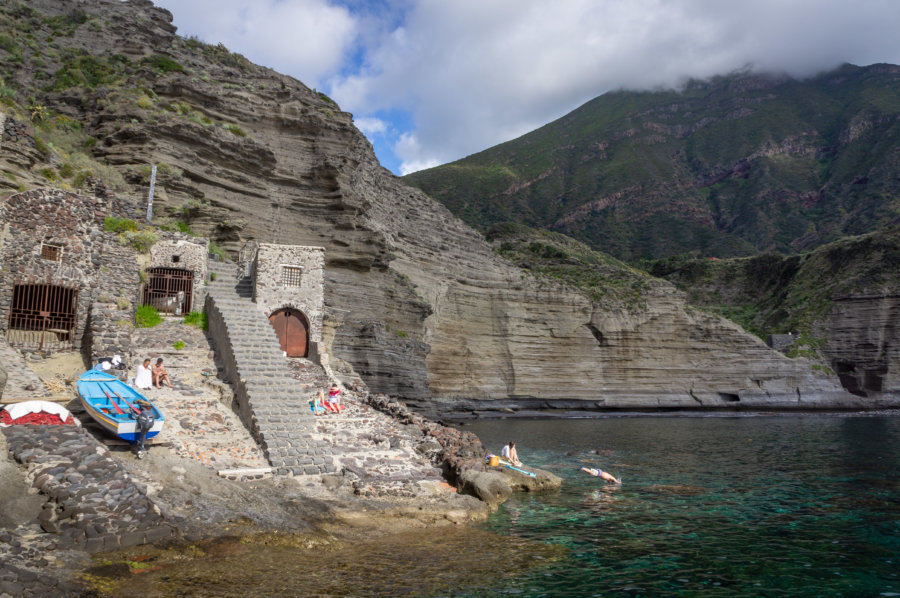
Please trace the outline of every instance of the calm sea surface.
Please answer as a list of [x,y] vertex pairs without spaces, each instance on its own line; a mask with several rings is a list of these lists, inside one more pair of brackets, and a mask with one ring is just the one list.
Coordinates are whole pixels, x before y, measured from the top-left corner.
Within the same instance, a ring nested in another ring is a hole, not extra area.
[[[482,421],[463,428],[475,432],[493,453],[513,439],[525,463],[550,470],[565,479],[559,492],[515,495],[484,525],[415,530],[393,536],[357,541],[289,534],[210,540],[195,546],[166,549],[139,546],[118,557],[135,569],[111,580],[92,569],[100,597],[372,596],[551,597],[594,596],[854,596],[900,596],[900,418],[796,417],[688,418],[627,418],[594,420]],[[583,465],[607,469],[625,481],[619,488],[577,471]]]
[[[554,421],[481,421],[464,428],[477,434],[489,449],[497,453],[508,440],[515,440],[521,460],[564,477],[563,489],[554,493],[514,496],[484,527],[497,533],[567,547],[568,557],[530,571],[491,591],[491,595],[548,596],[900,596],[900,418],[799,416],[789,417],[696,418],[644,418]],[[609,486],[577,470],[581,465],[606,469],[624,481],[621,487]],[[462,592],[456,595],[485,595],[484,591]]]

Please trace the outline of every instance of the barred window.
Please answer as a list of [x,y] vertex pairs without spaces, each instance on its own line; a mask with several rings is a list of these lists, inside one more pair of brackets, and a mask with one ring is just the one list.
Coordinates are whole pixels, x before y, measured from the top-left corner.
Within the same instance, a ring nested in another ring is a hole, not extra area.
[[41,259],[51,261],[61,261],[62,247],[54,245],[42,244],[41,251]]
[[297,287],[301,286],[301,276],[303,268],[298,266],[285,266],[287,265],[283,266],[282,265],[281,280],[282,285],[287,286]]

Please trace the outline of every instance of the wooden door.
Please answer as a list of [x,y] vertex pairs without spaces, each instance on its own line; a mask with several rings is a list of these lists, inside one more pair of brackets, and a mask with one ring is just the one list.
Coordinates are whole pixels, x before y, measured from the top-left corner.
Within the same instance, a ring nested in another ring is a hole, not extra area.
[[306,357],[308,349],[308,322],[303,313],[296,309],[286,308],[275,312],[269,318],[270,323],[274,329],[279,340],[281,350],[286,352],[289,357]]

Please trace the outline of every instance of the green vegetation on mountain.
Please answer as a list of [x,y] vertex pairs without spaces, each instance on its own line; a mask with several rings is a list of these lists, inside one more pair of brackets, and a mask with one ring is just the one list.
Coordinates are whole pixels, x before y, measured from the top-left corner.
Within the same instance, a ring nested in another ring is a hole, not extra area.
[[672,258],[647,263],[650,274],[666,279],[685,291],[689,302],[695,305],[704,306],[736,322],[762,338],[769,334],[800,333],[801,341],[796,347],[821,348],[820,329],[838,298],[850,296],[882,296],[900,288],[900,227],[890,227],[885,230],[840,240],[803,254],[788,256],[775,253],[767,253],[752,257],[721,260]]
[[732,257],[775,251],[789,254],[808,250],[848,235],[861,234],[900,221],[900,71],[900,67],[882,64],[863,68],[848,65],[808,80],[742,73],[689,84],[681,91],[635,92],[620,91],[604,94],[565,116],[529,134],[458,161],[405,176],[405,181],[424,190],[474,227],[484,230],[495,224],[510,221],[561,232],[627,261],[678,255]]
[[544,278],[567,284],[580,290],[598,304],[607,308],[641,309],[646,299],[646,292],[651,286],[661,284],[658,280],[606,254],[592,250],[586,245],[561,234],[543,230],[532,229],[520,224],[507,223],[492,227],[485,236],[497,253],[539,279]]

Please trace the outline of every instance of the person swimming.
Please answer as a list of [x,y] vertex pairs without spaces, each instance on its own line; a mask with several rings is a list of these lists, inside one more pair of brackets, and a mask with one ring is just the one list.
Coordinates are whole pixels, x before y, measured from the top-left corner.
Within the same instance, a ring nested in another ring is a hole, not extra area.
[[616,478],[610,474],[598,468],[597,469],[591,468],[581,467],[580,470],[590,474],[594,476],[617,484],[621,484],[621,480]]

